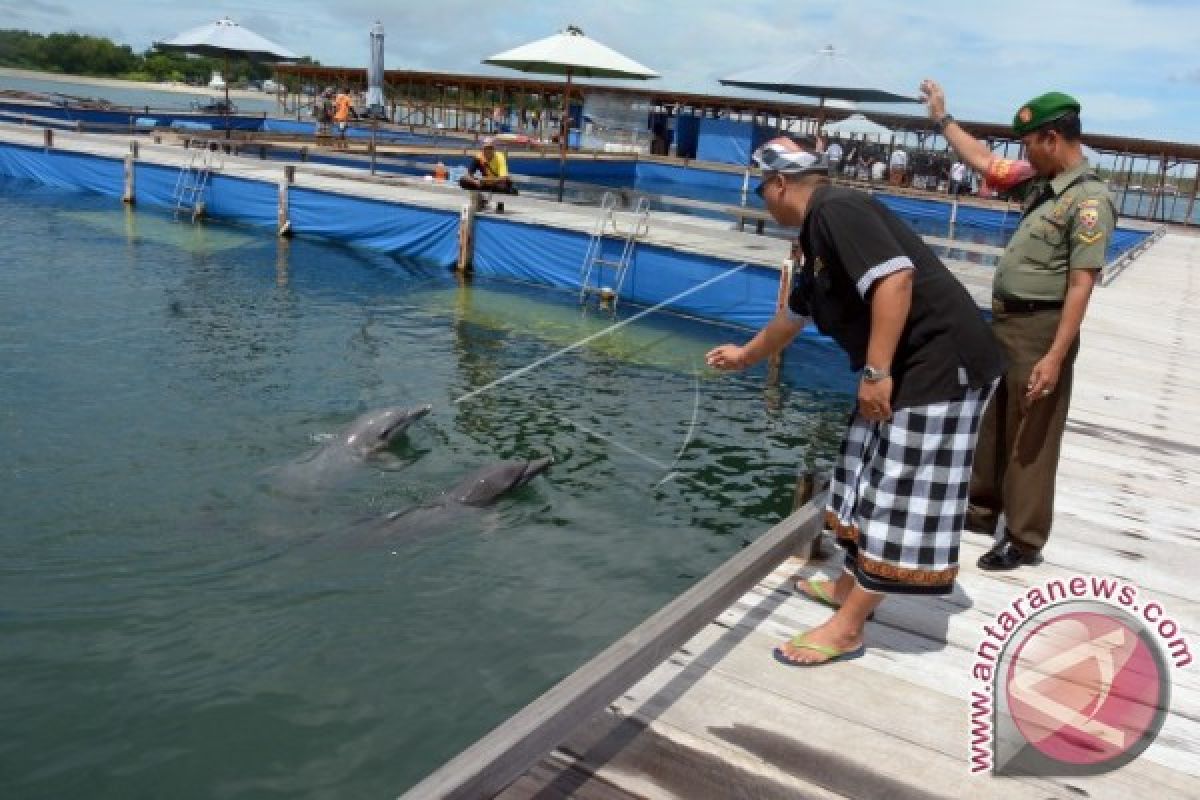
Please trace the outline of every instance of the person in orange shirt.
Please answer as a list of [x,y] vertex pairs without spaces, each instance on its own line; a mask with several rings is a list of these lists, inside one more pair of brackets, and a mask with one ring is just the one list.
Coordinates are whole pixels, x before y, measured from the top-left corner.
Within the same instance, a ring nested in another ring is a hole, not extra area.
[[357,117],[357,113],[353,110],[352,101],[348,93],[343,90],[338,93],[334,101],[334,109],[333,120],[337,126],[341,142],[340,147],[345,148],[346,133],[348,122],[351,116]]

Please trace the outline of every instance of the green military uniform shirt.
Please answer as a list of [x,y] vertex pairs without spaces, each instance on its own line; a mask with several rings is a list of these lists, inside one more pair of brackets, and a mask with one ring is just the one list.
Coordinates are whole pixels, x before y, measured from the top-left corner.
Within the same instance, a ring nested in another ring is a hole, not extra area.
[[1105,264],[1107,247],[1115,227],[1116,211],[1106,187],[1092,172],[1086,161],[1050,179],[1036,178],[1022,186],[1025,212],[998,264],[994,277],[993,294],[1001,298],[1032,301],[1061,302],[1065,296],[1069,271],[1073,269],[1101,269]]

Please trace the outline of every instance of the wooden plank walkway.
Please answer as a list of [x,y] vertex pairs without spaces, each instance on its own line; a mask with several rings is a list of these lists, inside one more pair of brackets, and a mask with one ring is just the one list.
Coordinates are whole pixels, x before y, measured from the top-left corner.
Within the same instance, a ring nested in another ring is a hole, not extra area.
[[[721,220],[655,210],[651,215],[649,234],[642,240],[647,244],[712,257],[734,264],[748,263],[777,270],[790,251],[790,240],[732,230],[730,220]],[[373,178],[361,169],[333,165],[297,163],[294,186],[459,213],[467,197],[458,187],[432,183],[410,176],[378,175]],[[527,195],[495,197],[505,203],[504,220],[591,234],[599,212],[595,207],[559,203]],[[123,159],[129,152],[129,136],[55,131],[53,149]],[[284,163],[243,156],[224,155],[217,173],[277,185],[284,177]],[[992,269],[971,262],[950,260],[946,263],[960,279],[981,307],[989,307]],[[169,144],[154,145],[141,136],[138,140],[139,162],[179,169],[186,165],[196,150]],[[0,123],[0,140],[40,148],[44,142],[42,128]]]
[[1057,798],[1200,797],[1200,674],[1195,665],[1174,671],[1170,715],[1154,744],[1136,760],[1110,775],[1029,779],[968,774],[969,693],[979,686],[969,672],[984,626],[1027,588],[1074,574],[1121,577],[1161,604],[1180,625],[1193,653],[1200,655],[1200,605],[1193,590],[1200,561],[1200,478],[1195,469],[1200,451],[1200,379],[1192,368],[1200,357],[1200,238],[1171,232],[1154,245],[1110,288],[1097,293],[1087,320],[1059,476],[1057,514],[1045,564],[1007,574],[981,573],[973,563],[991,542],[969,534],[964,539],[959,586],[949,598],[891,598],[868,627],[869,651],[858,661],[801,671],[774,663],[769,651],[795,630],[819,624],[828,612],[788,589],[796,575],[836,574],[837,564],[789,559],[685,645],[500,795],[506,800],[566,798],[684,798],[901,797]]

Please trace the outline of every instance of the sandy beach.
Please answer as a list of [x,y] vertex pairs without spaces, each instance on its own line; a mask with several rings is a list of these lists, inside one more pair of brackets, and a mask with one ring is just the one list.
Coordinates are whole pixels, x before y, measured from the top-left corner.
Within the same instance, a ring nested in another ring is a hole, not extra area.
[[[207,97],[212,95],[214,90],[204,87],[189,86],[176,83],[157,83],[65,74],[10,68],[0,68],[0,80],[6,77],[47,81],[136,90],[150,90]],[[237,89],[230,89],[229,93],[232,99],[263,99],[270,96],[262,92]]]

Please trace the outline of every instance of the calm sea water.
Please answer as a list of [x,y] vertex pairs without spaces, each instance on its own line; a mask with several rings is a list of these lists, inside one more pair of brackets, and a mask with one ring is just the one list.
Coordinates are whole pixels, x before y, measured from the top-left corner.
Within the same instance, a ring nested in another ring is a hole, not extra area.
[[[0,797],[336,798],[394,796],[510,715],[725,560],[788,511],[796,466],[829,464],[851,400],[852,376],[829,344],[807,339],[791,350],[788,384],[766,390],[762,373],[718,377],[699,367],[706,348],[747,334],[666,317],[648,318],[461,404],[453,401],[608,324],[579,314],[573,297],[483,281],[461,289],[446,274],[377,254],[301,239],[285,244],[253,228],[180,225],[150,211],[125,211],[108,198],[0,182],[0,491]],[[297,496],[278,491],[270,469],[303,455],[367,408],[421,402],[435,406],[382,463],[365,466],[341,486]],[[387,512],[417,506],[481,463],[548,453],[559,460],[551,472],[493,507],[380,539],[360,534]],[[660,484],[675,457],[681,477]]]
[[[153,108],[177,110],[189,110],[195,102],[203,102],[219,96],[223,98],[223,93],[215,90],[199,89],[193,92],[183,93],[155,89],[153,83],[142,86],[113,87],[71,82],[0,75],[0,88],[37,93],[58,94],[106,100],[116,105],[131,106],[149,106]],[[242,112],[274,112],[277,108],[275,97],[265,94],[260,97],[233,98],[234,105]]]

